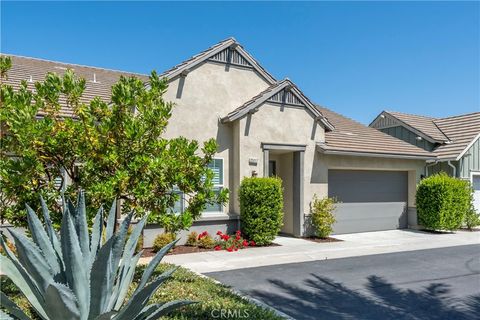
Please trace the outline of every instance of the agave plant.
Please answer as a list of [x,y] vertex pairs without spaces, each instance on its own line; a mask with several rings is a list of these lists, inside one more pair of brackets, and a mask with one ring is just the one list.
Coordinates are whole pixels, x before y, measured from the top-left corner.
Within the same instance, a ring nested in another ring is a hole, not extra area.
[[[169,270],[152,280],[151,276],[165,254],[171,249],[175,242],[171,243],[159,251],[144,271],[136,289],[128,300],[126,298],[128,290],[134,276],[136,266],[142,252],[135,254],[135,247],[148,216],[144,216],[133,228],[128,238],[127,233],[133,214],[128,215],[114,233],[116,207],[114,201],[105,223],[103,208],[98,209],[90,234],[87,225],[84,193],[80,191],[76,208],[71,201],[65,202],[59,236],[54,229],[45,202],[41,198],[41,203],[45,227],[31,208],[27,206],[27,216],[31,238],[13,230],[9,230],[14,240],[17,250],[17,255],[13,254],[0,236],[0,241],[6,255],[0,255],[0,262],[2,273],[10,278],[25,296],[41,319],[58,320],[103,320],[107,319],[122,320],[155,320],[176,308],[193,303],[187,300],[179,300],[161,304],[148,304],[149,300],[162,283],[169,278],[176,268]],[[1,319],[30,319],[27,315],[1,291],[0,293]]]

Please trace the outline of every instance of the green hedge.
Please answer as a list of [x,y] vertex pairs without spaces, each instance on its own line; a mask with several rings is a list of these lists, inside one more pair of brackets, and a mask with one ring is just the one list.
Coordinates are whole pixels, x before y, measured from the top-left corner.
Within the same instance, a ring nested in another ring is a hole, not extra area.
[[282,181],[278,178],[266,178],[252,177],[243,179],[240,188],[239,194],[241,217],[241,229],[244,235],[247,239],[252,240],[259,245],[267,245],[271,243],[280,230],[283,223],[283,196]]
[[460,228],[467,212],[470,208],[472,200],[472,190],[469,181],[453,178],[444,173],[440,173],[429,177],[421,181],[418,187],[416,197],[416,204],[419,224],[429,230],[454,230]]

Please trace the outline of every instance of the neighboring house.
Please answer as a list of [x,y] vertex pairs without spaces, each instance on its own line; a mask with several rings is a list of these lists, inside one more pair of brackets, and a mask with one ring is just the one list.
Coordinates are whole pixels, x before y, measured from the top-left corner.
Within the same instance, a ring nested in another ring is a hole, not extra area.
[[[361,124],[315,104],[289,79],[278,81],[269,73],[233,38],[229,38],[161,74],[170,81],[165,98],[176,103],[165,137],[183,136],[201,141],[215,136],[218,143],[218,151],[211,165],[216,174],[216,188],[230,188],[230,200],[227,206],[209,206],[191,230],[207,230],[214,233],[218,230],[231,231],[238,227],[240,211],[238,197],[238,190],[243,177],[277,175],[284,181],[284,233],[300,236],[307,232],[305,221],[309,213],[313,195],[337,197],[342,203],[338,205],[334,233],[344,233],[405,228],[416,223],[414,204],[416,185],[424,171],[427,160],[435,160],[436,156],[428,151]],[[29,58],[13,56],[13,68],[9,74],[9,83],[18,84],[20,80],[41,81],[48,70],[60,73],[69,68],[88,80],[84,98],[90,99],[97,94],[108,100],[112,83],[122,74],[128,73]],[[159,231],[153,225],[145,233],[145,245],[151,244],[152,235]],[[176,207],[181,210],[184,203],[179,203]],[[65,116],[69,115],[69,110],[64,108]]]
[[437,118],[387,111],[383,111],[369,126],[431,152],[435,156],[435,160],[429,160],[425,172],[426,176],[443,171],[452,176],[471,181],[474,191],[474,205],[480,213],[480,112],[473,113],[443,118]]

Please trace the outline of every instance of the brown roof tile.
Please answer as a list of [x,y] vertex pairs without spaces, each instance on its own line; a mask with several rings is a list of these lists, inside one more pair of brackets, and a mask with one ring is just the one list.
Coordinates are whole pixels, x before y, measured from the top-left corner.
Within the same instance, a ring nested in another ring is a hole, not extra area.
[[409,126],[421,132],[436,141],[441,142],[447,141],[448,139],[442,131],[438,127],[434,122],[435,118],[424,116],[414,115],[391,111],[384,111]]
[[438,156],[439,159],[457,158],[461,153],[480,133],[480,112],[473,113],[438,119],[434,120],[435,124],[444,132],[451,142],[440,146],[433,152]]
[[325,134],[326,144],[322,148],[329,151],[344,152],[351,152],[381,154],[399,156],[406,156],[428,158],[435,157],[429,152],[401,140],[393,137],[378,130],[364,125],[358,122],[343,116],[324,107],[317,107],[336,129]]
[[[114,83],[118,81],[121,75],[128,76],[136,76],[147,82],[148,76],[140,74],[119,71],[87,66],[45,60],[11,55],[6,55],[12,57],[12,67],[7,74],[8,78],[1,81],[10,85],[15,89],[18,89],[22,80],[26,80],[29,88],[34,89],[34,83],[38,81],[43,81],[48,72],[53,72],[61,75],[68,69],[72,69],[76,75],[86,79],[86,87],[82,99],[83,102],[88,102],[95,97],[99,97],[109,103],[111,92],[111,88]],[[61,113],[62,116],[71,117],[73,113],[72,110],[65,106],[62,106]],[[95,74],[95,82],[93,82]]]

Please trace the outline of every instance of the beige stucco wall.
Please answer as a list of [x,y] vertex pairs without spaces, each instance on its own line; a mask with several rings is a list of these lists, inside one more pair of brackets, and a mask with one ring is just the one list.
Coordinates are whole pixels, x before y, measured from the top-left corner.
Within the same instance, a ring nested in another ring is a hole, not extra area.
[[[306,145],[304,164],[304,174],[305,182],[310,182],[316,150],[315,143],[318,141],[324,141],[325,132],[322,126],[316,122],[311,114],[304,108],[285,107],[275,104],[265,103],[260,107],[258,112],[240,119],[235,129],[238,130],[239,144],[240,148],[238,158],[240,177],[247,176],[251,176],[252,171],[257,171],[259,176],[263,176],[263,151],[261,145],[263,143],[296,144]],[[310,200],[313,194],[322,192],[323,185],[315,183],[304,183],[304,207],[308,208]],[[258,160],[257,165],[253,166],[249,164],[249,158],[254,158]],[[237,203],[234,208],[239,208]]]
[[[206,62],[191,70],[184,79],[178,78],[171,81],[164,100],[174,102],[175,106],[165,136],[168,138],[181,136],[197,140],[201,143],[211,138],[215,138],[219,146],[216,157],[224,159],[224,185],[234,191],[232,181],[234,180],[232,167],[234,167],[234,139],[232,126],[220,123],[219,119],[238,107],[251,98],[267,88],[269,84],[253,70],[231,66],[227,68],[221,64]],[[234,211],[232,202],[232,208],[226,207],[223,212],[227,213]],[[236,191],[230,197],[237,198]]]

